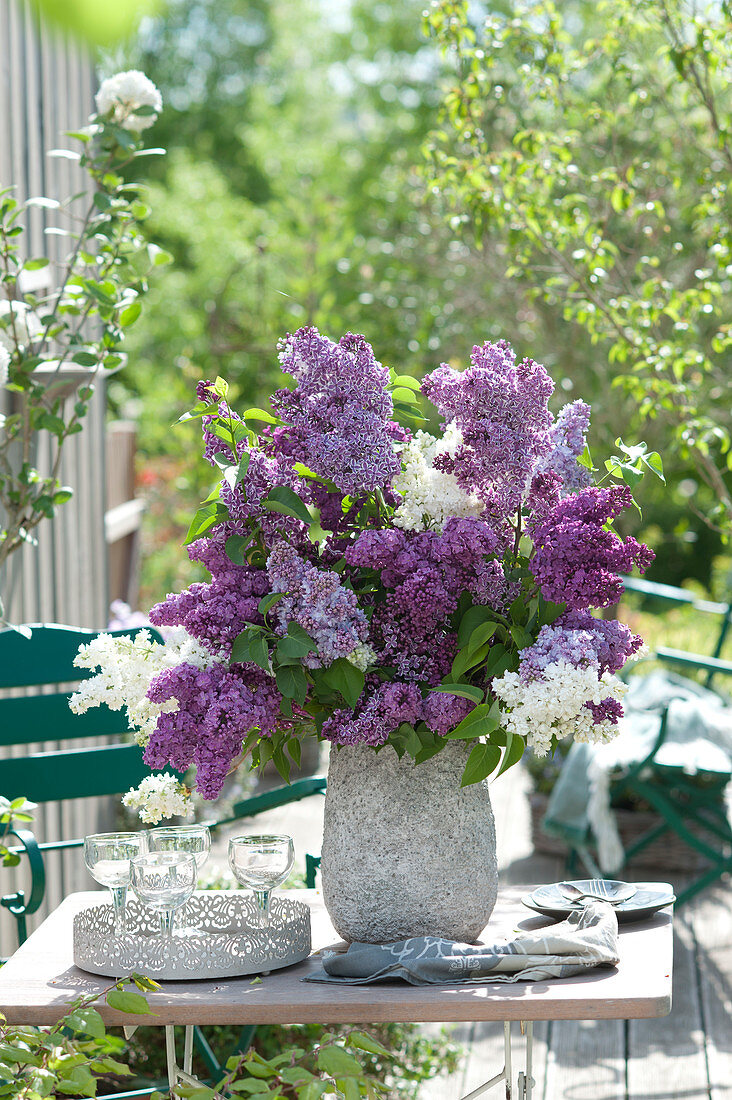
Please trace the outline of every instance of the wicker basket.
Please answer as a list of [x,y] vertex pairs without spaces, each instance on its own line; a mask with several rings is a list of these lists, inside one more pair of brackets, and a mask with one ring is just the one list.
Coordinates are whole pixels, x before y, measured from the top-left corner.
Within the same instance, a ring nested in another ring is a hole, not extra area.
[[[673,831],[666,831],[638,854],[628,866],[632,868],[652,868],[656,870],[681,873],[696,872],[708,866],[708,862],[702,854],[686,845]],[[565,857],[568,850],[566,843],[544,832],[542,828],[542,821],[548,805],[548,795],[533,792],[529,796],[531,816],[532,844],[537,853]],[[660,823],[660,816],[652,810],[614,809],[614,813],[623,846],[626,850],[643,835]]]

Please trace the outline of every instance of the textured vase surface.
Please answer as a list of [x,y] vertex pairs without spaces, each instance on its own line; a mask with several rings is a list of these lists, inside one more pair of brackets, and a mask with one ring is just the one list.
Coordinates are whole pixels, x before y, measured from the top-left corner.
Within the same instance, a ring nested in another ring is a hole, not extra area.
[[455,740],[433,758],[417,766],[406,754],[401,760],[390,745],[377,752],[366,746],[347,746],[332,750],[329,767],[321,866],[324,902],[337,933],[347,941],[385,943],[428,934],[464,942],[475,942],[490,917],[496,901],[498,881],[494,820],[486,783],[459,788],[468,752],[464,744]]

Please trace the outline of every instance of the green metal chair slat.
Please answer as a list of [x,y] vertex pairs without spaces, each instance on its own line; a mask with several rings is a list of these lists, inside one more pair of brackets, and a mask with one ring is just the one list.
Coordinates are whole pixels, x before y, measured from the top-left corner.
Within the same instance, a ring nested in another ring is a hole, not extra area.
[[[79,681],[90,677],[93,673],[74,667],[73,663],[80,645],[88,643],[99,635],[99,631],[87,630],[52,624],[28,624],[32,634],[28,639],[16,630],[8,629],[0,631],[0,688],[25,687]],[[138,628],[127,630],[113,630],[106,632],[114,636],[133,636],[140,632]],[[152,628],[147,628],[155,640],[162,640],[160,635]]]
[[[24,795],[37,803],[88,796],[118,795],[138,784],[151,771],[143,762],[140,746],[130,743],[51,751],[0,760],[0,794],[10,799]],[[74,715],[68,708],[69,691],[43,695],[36,694],[0,699],[0,749],[37,742],[77,740],[94,737],[129,733],[124,713],[99,706],[85,715]],[[72,666],[80,645],[92,641],[99,632],[54,625],[36,624],[29,639],[14,630],[0,630],[0,690],[58,684],[73,684],[93,674]],[[20,829],[15,833],[21,845],[15,849],[28,856],[33,879],[28,899],[22,890],[0,899],[0,903],[16,918],[19,942],[26,938],[26,915],[36,911],[43,898],[45,879],[43,852],[78,848],[83,841],[69,838],[38,844],[30,831]],[[326,790],[325,777],[308,777],[237,802],[226,821],[208,822],[213,829]],[[197,1027],[196,1044],[213,1079],[222,1075],[222,1067],[206,1039]],[[255,1029],[251,1027],[243,1029],[237,1049],[245,1051]],[[150,1094],[152,1086],[121,1094],[131,1098]],[[138,629],[107,632],[132,637],[139,633]],[[149,630],[155,640],[162,640],[158,632]]]
[[44,695],[0,700],[0,747],[30,743],[39,740],[51,741],[89,738],[127,733],[129,728],[124,712],[110,710],[106,705],[95,708],[87,713],[77,715],[70,711],[68,704],[71,692]]
[[83,797],[119,794],[140,783],[151,771],[143,762],[140,748],[135,743],[59,752],[38,753],[27,757],[0,761],[0,793],[11,799],[24,795],[38,803]]

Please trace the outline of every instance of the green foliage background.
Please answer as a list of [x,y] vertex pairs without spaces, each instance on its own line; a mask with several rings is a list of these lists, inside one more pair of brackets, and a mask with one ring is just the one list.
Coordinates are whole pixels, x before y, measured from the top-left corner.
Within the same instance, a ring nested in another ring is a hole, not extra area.
[[[668,63],[658,31],[643,39],[642,14],[658,9],[663,0],[648,0],[635,18],[629,0],[597,4],[570,0],[559,16],[550,5],[520,0],[490,6],[517,24],[492,55],[480,37],[486,12],[447,0],[433,5],[425,34],[422,2],[334,4],[305,0],[173,0],[164,18],[147,21],[137,43],[107,67],[142,67],[160,87],[167,105],[151,136],[170,150],[150,191],[150,233],[176,260],[151,291],[145,315],[130,332],[130,366],[110,388],[114,410],[139,420],[142,486],[150,500],[141,607],[194,577],[178,546],[192,508],[208,491],[212,476],[199,459],[194,427],[170,428],[200,378],[228,377],[234,405],[262,405],[279,380],[275,341],[301,324],[314,323],[334,339],[347,330],[365,333],[382,360],[402,372],[421,374],[442,360],[464,366],[473,343],[502,337],[544,363],[557,381],[554,409],[580,395],[593,404],[592,444],[609,451],[617,435],[642,437],[663,454],[670,490],[642,489],[643,526],[660,554],[654,576],[674,583],[690,576],[705,584],[722,542],[704,523],[720,496],[694,469],[694,451],[679,437],[671,453],[672,430],[650,385],[657,368],[644,360],[664,343],[646,341],[631,363],[622,365],[583,309],[580,289],[533,246],[524,220],[496,214],[495,195],[519,190],[571,257],[607,205],[603,241],[609,255],[619,249],[631,274],[629,323],[645,336],[644,310],[662,312],[665,277],[703,321],[704,339],[713,339],[720,299],[707,278],[693,302],[682,280],[701,265],[712,242],[714,209],[694,217],[694,196],[713,198],[698,149],[675,135],[679,102],[665,99]],[[700,414],[718,416],[728,399],[724,362],[720,378],[703,371],[691,388]],[[610,67],[586,60],[582,45],[591,38],[610,50],[623,12],[628,30]],[[484,145],[475,142],[464,111],[468,96],[476,94],[485,126]],[[589,195],[586,227],[567,198],[569,185]],[[554,54],[539,19],[558,21]],[[635,376],[635,387],[614,388],[612,379],[622,371]],[[691,129],[706,150],[704,118],[693,116]],[[676,343],[692,355],[695,342],[678,331]],[[638,162],[641,178],[631,187],[627,169]],[[638,408],[645,403],[650,421],[638,428]],[[516,141],[519,130],[536,130],[538,139]],[[543,167],[552,155],[565,174]],[[592,107],[607,92],[607,110]]]

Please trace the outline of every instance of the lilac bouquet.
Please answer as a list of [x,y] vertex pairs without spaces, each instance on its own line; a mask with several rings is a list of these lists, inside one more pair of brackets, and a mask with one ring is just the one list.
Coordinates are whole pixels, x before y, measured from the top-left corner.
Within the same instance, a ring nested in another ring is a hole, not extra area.
[[[541,364],[517,358],[506,341],[473,348],[470,366],[461,372],[443,364],[420,383],[382,367],[364,337],[348,334],[335,344],[313,328],[302,328],[279,343],[280,364],[292,383],[271,396],[271,410],[232,411],[223,379],[197,385],[198,405],[181,419],[201,418],[206,456],[221,481],[193,518],[187,540],[189,557],[205,566],[212,579],[171,595],[151,611],[150,621],[161,628],[183,628],[194,644],[187,659],[167,664],[151,678],[146,701],[158,709],[145,734],[145,759],[152,768],[196,766],[198,791],[215,799],[234,763],[248,756],[254,766],[271,759],[286,779],[308,728],[335,745],[389,746],[421,763],[457,737],[471,745],[462,784],[474,783],[517,762],[526,744],[543,754],[570,732],[579,740],[606,741],[617,732],[624,686],[615,674],[642,643],[624,624],[591,613],[617,602],[624,588],[618,574],[648,567],[654,554],[633,538],[620,539],[612,523],[634,501],[626,483],[597,487],[586,441],[590,410],[582,400],[566,405],[555,418],[547,408],[554,384]],[[607,461],[605,477],[633,481],[645,467],[660,474],[659,455],[618,443],[624,453]],[[440,438],[421,430],[420,390],[444,421]]]

